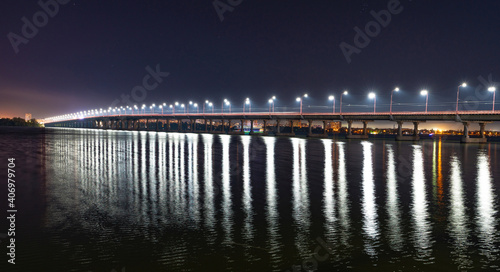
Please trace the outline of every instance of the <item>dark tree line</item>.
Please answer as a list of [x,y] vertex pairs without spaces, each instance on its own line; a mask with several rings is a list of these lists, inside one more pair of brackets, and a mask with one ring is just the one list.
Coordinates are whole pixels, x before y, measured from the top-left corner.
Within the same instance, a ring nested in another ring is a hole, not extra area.
[[40,125],[34,118],[29,121],[25,121],[23,118],[17,117],[15,117],[11,119],[9,118],[1,118],[0,121],[0,126],[20,126],[37,127],[41,127],[41,123]]

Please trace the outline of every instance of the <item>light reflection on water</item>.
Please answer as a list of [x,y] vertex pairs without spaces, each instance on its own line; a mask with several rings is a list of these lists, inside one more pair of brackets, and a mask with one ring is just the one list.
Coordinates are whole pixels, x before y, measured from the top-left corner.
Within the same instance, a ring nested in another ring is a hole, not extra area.
[[[40,205],[41,222],[34,220],[27,228],[43,231],[44,243],[28,244],[33,255],[43,255],[49,261],[35,263],[33,267],[50,267],[54,262],[64,266],[65,271],[96,271],[108,264],[127,266],[127,271],[208,271],[286,271],[312,257],[319,236],[332,245],[330,257],[318,263],[318,271],[377,268],[383,270],[392,270],[396,267],[413,267],[417,270],[431,271],[444,267],[456,270],[498,270],[498,175],[495,144],[463,146],[439,141],[416,144],[390,142],[313,140],[285,138],[195,134],[54,129],[44,137],[46,186],[40,194],[46,195],[47,206]],[[409,166],[409,172],[401,172],[403,162]],[[59,252],[56,257],[44,252]],[[45,178],[36,176],[29,180]]]

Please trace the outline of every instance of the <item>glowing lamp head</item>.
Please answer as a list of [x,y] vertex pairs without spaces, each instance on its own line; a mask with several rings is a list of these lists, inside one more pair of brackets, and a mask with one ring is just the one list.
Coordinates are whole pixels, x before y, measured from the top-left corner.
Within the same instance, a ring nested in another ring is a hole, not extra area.
[[496,90],[496,88],[494,87],[490,87],[489,86],[488,91],[493,92],[497,91]]
[[372,92],[373,93],[369,93],[369,98],[373,99],[374,98],[376,97],[376,94]]
[[398,92],[399,90],[399,88],[397,86],[394,90],[394,91]]
[[176,107],[177,106],[180,104],[177,102],[174,103]]
[[192,105],[194,103],[191,101],[189,101],[189,104]]
[[303,97],[306,97],[307,99],[308,95],[307,93],[303,95],[305,96]]
[[467,84],[465,82],[461,84],[461,87],[467,87]]
[[275,100],[276,98],[276,96],[273,96],[272,99]]
[[271,103],[274,101],[271,99],[269,99],[268,102]]
[[300,102],[301,100],[300,96],[299,98],[298,96],[296,99],[297,102]]
[[198,107],[198,104],[196,103],[194,103],[194,107]]
[[204,102],[207,104],[210,102],[207,100]]
[[181,104],[181,107],[184,108],[186,106],[183,104]]
[[209,106],[212,106],[214,104],[211,102],[209,102]]
[[245,101],[246,104],[250,104],[250,101],[248,100]]
[[343,95],[347,95],[348,93],[348,91],[347,90],[343,92]]
[[428,95],[428,91],[427,90],[423,90],[419,93],[422,95]]
[[330,97],[329,95],[329,100],[334,100],[334,96],[332,94]]

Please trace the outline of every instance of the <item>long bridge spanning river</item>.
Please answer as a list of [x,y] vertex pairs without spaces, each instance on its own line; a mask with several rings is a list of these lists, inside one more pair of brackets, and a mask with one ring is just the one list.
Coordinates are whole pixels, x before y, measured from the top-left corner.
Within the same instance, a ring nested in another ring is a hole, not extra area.
[[[98,129],[158,131],[171,132],[214,133],[244,134],[246,129],[253,135],[255,123],[260,125],[262,133],[258,135],[270,135],[295,136],[294,128],[301,126],[303,122],[308,122],[308,137],[327,137],[327,123],[332,122],[337,122],[341,121],[347,123],[347,133],[346,138],[356,138],[361,139],[368,138],[367,129],[367,123],[375,121],[394,121],[398,126],[397,140],[419,140],[418,131],[419,123],[430,121],[438,121],[461,122],[464,127],[464,135],[461,142],[487,142],[484,132],[486,124],[500,121],[500,111],[434,111],[432,112],[392,112],[368,113],[364,112],[352,113],[312,113],[286,112],[222,113],[211,113],[139,114],[130,114],[87,116],[81,118],[50,120],[45,121],[45,127],[93,128]],[[470,138],[468,132],[470,123],[478,123],[480,128],[480,138]],[[402,129],[404,123],[414,123],[414,132],[412,136],[403,136]],[[352,124],[356,122],[360,122],[364,125],[362,134],[352,134]],[[322,133],[313,133],[313,122],[322,122]]]

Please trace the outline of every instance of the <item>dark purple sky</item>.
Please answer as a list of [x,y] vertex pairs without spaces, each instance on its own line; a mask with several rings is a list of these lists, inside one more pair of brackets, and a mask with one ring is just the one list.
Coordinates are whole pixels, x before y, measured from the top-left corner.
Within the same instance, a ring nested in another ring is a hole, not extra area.
[[[60,0],[59,10],[45,22],[38,1],[3,0],[0,4],[0,27],[3,37],[0,43],[0,116],[23,116],[26,111],[38,118],[96,108],[107,108],[123,95],[131,95],[134,86],[142,86],[147,66],[169,73],[155,88],[131,100],[135,104],[194,100],[199,102],[209,99],[219,107],[222,99],[228,97],[236,108],[249,96],[254,108],[265,107],[271,94],[278,97],[277,106],[296,106],[295,97],[307,91],[311,97],[305,104],[318,106],[313,111],[327,110],[329,94],[338,96],[344,88],[351,92],[344,100],[344,110],[369,111],[374,104],[366,97],[369,90],[377,93],[377,109],[388,110],[390,90],[399,85],[402,91],[394,96],[395,110],[422,110],[425,99],[418,94],[423,87],[429,90],[429,110],[454,109],[458,83],[465,80],[471,86],[461,90],[461,100],[482,102],[478,104],[470,103],[470,109],[491,109],[492,95],[485,90],[487,86],[500,80],[500,36],[500,1],[462,1],[400,0],[399,14],[392,14],[390,21],[358,54],[353,53],[349,64],[339,46],[343,42],[354,46],[355,27],[362,29],[374,19],[370,11],[388,10],[389,1],[348,0],[344,1],[245,1],[224,13],[221,21],[211,1],[134,1]],[[9,39],[9,32],[22,37],[23,16],[31,23],[35,14],[42,20],[35,36],[20,44],[16,53]],[[148,84],[155,85],[155,79],[149,79]],[[396,103],[416,103],[410,105]]]

